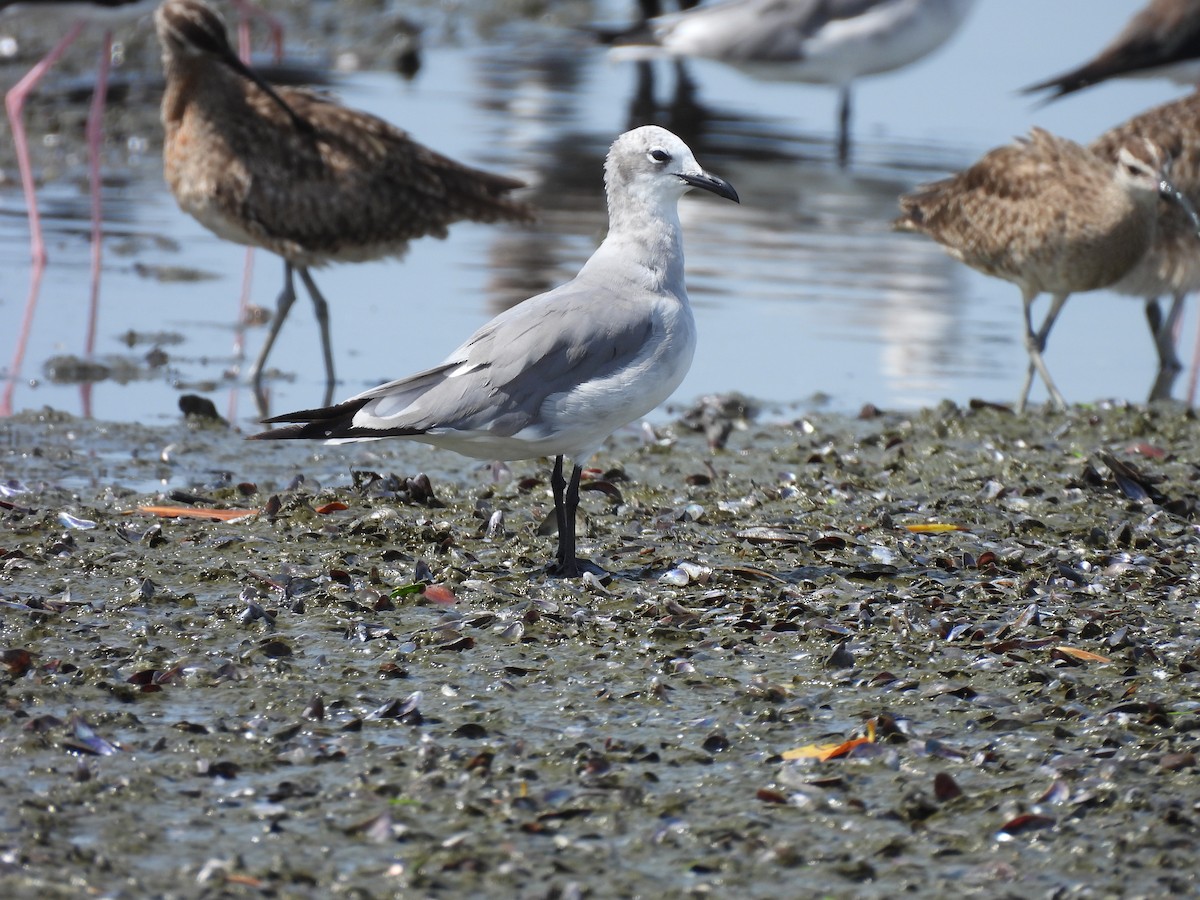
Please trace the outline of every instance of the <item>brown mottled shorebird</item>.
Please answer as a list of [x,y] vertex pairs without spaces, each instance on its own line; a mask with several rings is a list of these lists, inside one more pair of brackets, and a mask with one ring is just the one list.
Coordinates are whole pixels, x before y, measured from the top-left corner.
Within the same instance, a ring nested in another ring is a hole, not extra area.
[[520,181],[468,167],[422,146],[401,130],[369,114],[347,109],[309,90],[270,86],[240,61],[229,46],[223,19],[201,0],[166,0],[154,15],[167,79],[161,114],[166,134],[164,153],[165,177],[180,207],[219,236],[243,244],[264,248],[284,258],[284,285],[268,335],[249,375],[261,407],[265,405],[260,380],[269,351],[295,299],[293,272],[298,272],[312,299],[320,327],[327,383],[325,402],[330,403],[335,380],[326,303],[308,270],[330,262],[356,262],[403,254],[410,240],[426,236],[445,237],[449,224],[462,219],[484,222],[531,220],[531,207],[506,195],[524,185]]
[[[1151,141],[1137,139],[1117,149],[1115,163],[1074,142],[1035,128],[1028,137],[990,151],[977,163],[955,176],[923,186],[899,199],[903,214],[894,222],[897,229],[925,233],[944,246],[951,255],[982,272],[1011,281],[1022,289],[1026,346],[1030,362],[1017,409],[1025,408],[1035,371],[1041,376],[1055,405],[1066,406],[1042,358],[1046,339],[1069,294],[1106,287],[1126,275],[1152,244],[1156,230],[1158,196],[1175,193],[1164,174],[1169,157]],[[1052,293],[1051,306],[1039,330],[1033,330],[1031,302],[1042,292]]]
[[1050,90],[1049,101],[1116,77],[1167,77],[1181,83],[1195,83],[1200,77],[1200,0],[1153,0],[1129,21],[1124,29],[1093,59],[1070,71],[1025,88],[1023,92],[1032,93]]
[[[1159,355],[1159,370],[1149,399],[1166,399],[1181,366],[1175,350],[1176,330],[1187,294],[1200,289],[1200,242],[1193,219],[1180,204],[1160,199],[1157,231],[1153,243],[1137,264],[1109,289],[1123,294],[1145,298],[1147,316]],[[1171,182],[1193,206],[1200,203],[1200,91],[1186,97],[1152,108],[1109,130],[1088,146],[1100,156],[1115,161],[1121,149],[1139,138],[1148,139],[1171,155]],[[1157,299],[1165,294],[1172,297],[1171,308],[1164,319]]]

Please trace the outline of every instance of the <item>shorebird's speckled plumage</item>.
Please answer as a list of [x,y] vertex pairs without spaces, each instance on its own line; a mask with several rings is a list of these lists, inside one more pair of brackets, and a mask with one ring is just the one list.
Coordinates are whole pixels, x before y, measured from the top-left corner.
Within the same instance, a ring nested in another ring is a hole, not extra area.
[[[298,269],[312,291],[305,269],[331,262],[353,262],[403,254],[409,241],[425,236],[444,237],[453,221],[526,221],[532,218],[530,206],[507,196],[523,182],[463,165],[421,145],[403,131],[369,114],[345,108],[310,90],[268,86],[239,62],[228,44],[223,20],[201,0],[167,0],[157,11],[156,20],[167,84],[161,111],[165,130],[164,165],[166,180],[181,207],[222,238],[266,249],[283,257],[288,267]],[[266,350],[284,317],[277,315]],[[265,360],[265,351],[254,368],[257,377]]]
[[[897,229],[925,233],[944,246],[950,254],[982,272],[1011,281],[1021,288],[1025,310],[1026,344],[1032,364],[1019,405],[1025,406],[1034,368],[1042,376],[1055,403],[1065,405],[1040,356],[1053,321],[1069,294],[1106,287],[1126,275],[1152,244],[1156,232],[1157,200],[1169,159],[1160,147],[1138,137],[1116,151],[1117,161],[1107,159],[1074,142],[1035,128],[1028,138],[992,150],[971,167],[949,178],[923,186],[899,200],[903,214],[896,222]],[[1033,331],[1030,308],[1034,298],[1045,291],[1054,295],[1051,309],[1038,333]]]

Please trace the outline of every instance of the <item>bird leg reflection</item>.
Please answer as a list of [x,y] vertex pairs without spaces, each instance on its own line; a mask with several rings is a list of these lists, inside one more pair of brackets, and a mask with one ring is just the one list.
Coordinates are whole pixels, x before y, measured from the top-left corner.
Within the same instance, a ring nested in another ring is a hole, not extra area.
[[844,168],[848,165],[850,152],[851,95],[849,86],[840,87],[837,149],[838,163],[839,167]]

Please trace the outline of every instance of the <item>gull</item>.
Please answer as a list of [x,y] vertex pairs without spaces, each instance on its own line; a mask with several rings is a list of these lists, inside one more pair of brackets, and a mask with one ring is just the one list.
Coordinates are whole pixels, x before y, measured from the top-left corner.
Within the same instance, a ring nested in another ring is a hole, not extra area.
[[1153,0],[1131,18],[1123,30],[1093,59],[1072,70],[1022,89],[1026,93],[1053,91],[1045,100],[1053,100],[1115,77],[1166,77],[1180,83],[1195,83],[1200,75],[1200,0]]
[[[1050,331],[1069,294],[1107,287],[1127,275],[1153,244],[1157,229],[1159,196],[1178,200],[1178,191],[1165,179],[1169,158],[1160,146],[1136,135],[1115,151],[1115,159],[1108,159],[1072,141],[1034,127],[1028,138],[994,149],[969,168],[949,178],[923,186],[900,198],[902,214],[894,223],[897,230],[920,232],[933,238],[954,257],[980,271],[1016,283],[1022,291],[1025,330],[1023,339],[1030,360],[1017,410],[1025,409],[1035,372],[1040,375],[1054,404],[1061,409],[1067,406],[1041,357]],[[1032,302],[1042,292],[1052,293],[1051,306],[1039,330],[1033,331]]]
[[727,0],[718,3],[656,18],[649,23],[654,44],[616,46],[611,53],[616,59],[646,59],[658,56],[707,58],[730,64],[758,78],[837,86],[839,92],[838,160],[843,166],[848,161],[852,82],[861,77],[888,72],[910,64],[936,50],[956,32],[970,10],[974,0]]
[[[589,565],[576,557],[575,523],[582,466],[612,432],[652,411],[676,389],[692,364],[697,332],[686,289],[678,199],[693,186],[737,202],[737,193],[729,183],[702,170],[684,141],[659,126],[643,126],[617,137],[605,160],[605,180],[609,220],[608,235],[572,281],[509,308],[482,327],[435,367],[366,391],[336,405],[275,416],[264,423],[298,423],[251,436],[255,439],[315,438],[337,443],[392,437],[408,438],[484,460],[513,460],[555,456],[551,481],[558,532],[557,558],[548,570],[562,577],[576,577]],[[564,456],[574,463],[569,482],[564,477]]]
[[298,272],[313,302],[320,328],[326,378],[326,403],[331,402],[335,380],[327,305],[308,269],[332,262],[353,262],[403,255],[410,241],[425,236],[445,237],[450,223],[465,219],[479,222],[530,221],[531,207],[506,195],[525,185],[520,181],[465,166],[418,143],[405,132],[376,117],[344,107],[309,90],[271,86],[238,59],[230,46],[221,16],[201,0],[166,0],[154,14],[167,84],[162,103],[165,178],[179,206],[220,237],[273,252],[284,260],[284,284],[269,331],[249,375],[261,408],[266,407],[260,379],[269,353],[296,297],[293,274]]

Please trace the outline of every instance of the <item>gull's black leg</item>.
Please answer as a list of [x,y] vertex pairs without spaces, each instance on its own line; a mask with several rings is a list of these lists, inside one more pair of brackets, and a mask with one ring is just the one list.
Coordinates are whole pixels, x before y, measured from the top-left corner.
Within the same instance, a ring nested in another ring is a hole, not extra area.
[[561,577],[573,578],[579,576],[588,564],[576,558],[576,523],[582,467],[574,464],[568,484],[563,474],[563,456],[556,457],[551,479],[551,485],[555,503],[555,512],[558,534],[558,544],[555,563],[550,567],[552,573]]
[[555,507],[555,512],[558,540],[558,547],[556,555],[556,565],[552,567],[559,575],[565,567],[564,542],[568,529],[566,522],[564,499],[566,484],[563,474],[563,456],[559,455],[555,459],[551,477],[551,484]]

